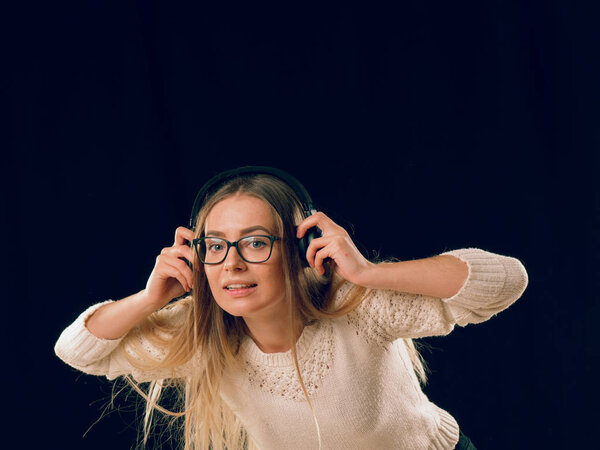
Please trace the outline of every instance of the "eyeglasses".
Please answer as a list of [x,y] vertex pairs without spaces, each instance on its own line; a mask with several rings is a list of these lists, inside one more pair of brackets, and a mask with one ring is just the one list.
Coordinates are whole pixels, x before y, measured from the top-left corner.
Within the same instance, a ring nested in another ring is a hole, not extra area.
[[249,263],[261,263],[267,261],[271,255],[274,241],[282,239],[276,236],[264,235],[252,235],[240,239],[234,242],[230,242],[224,239],[210,236],[197,238],[192,241],[199,260],[204,264],[214,265],[222,263],[226,258],[231,247],[235,247],[238,253],[243,260]]

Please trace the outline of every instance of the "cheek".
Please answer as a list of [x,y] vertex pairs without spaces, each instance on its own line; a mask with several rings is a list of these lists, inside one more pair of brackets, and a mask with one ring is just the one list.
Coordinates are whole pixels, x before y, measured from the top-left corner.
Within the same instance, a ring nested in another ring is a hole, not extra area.
[[284,279],[284,273],[283,269],[280,264],[275,264],[271,266],[270,265],[268,273],[265,274],[265,278],[269,280],[271,286],[275,289],[279,290],[283,288],[285,284]]
[[215,268],[211,268],[209,269],[205,269],[205,274],[210,288],[213,293],[215,293],[215,289],[217,288],[219,284],[218,281],[219,277],[218,270],[214,269]]

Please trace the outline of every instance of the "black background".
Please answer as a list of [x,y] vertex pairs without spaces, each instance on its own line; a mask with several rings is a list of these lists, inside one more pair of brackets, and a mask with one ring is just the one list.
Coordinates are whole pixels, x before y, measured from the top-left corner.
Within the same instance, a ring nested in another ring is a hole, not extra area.
[[425,339],[435,350],[423,353],[433,372],[424,390],[431,400],[451,413],[479,449],[586,448],[595,440],[595,422],[597,341],[600,191],[598,187],[598,44],[594,10],[577,2],[543,1],[429,1],[377,3],[245,2],[22,2],[1,14],[2,214],[4,245],[4,369],[5,436],[22,442],[14,448],[130,448],[135,441],[138,418],[124,394],[99,422],[112,387],[106,379],[79,374],[55,357],[52,348],[61,331],[88,305],[108,298],[119,299],[143,288],[161,248],[172,245],[176,226],[186,226],[196,192],[213,173],[247,164],[272,165],[291,172],[303,182],[321,209],[349,230],[363,254],[413,259],[431,256],[453,248],[474,247],[519,258],[528,270],[529,286],[519,301],[486,323],[456,329],[447,337]]

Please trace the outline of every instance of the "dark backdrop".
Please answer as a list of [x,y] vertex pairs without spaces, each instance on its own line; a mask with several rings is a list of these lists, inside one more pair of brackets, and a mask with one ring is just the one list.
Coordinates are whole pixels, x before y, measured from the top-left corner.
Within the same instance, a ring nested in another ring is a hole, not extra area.
[[598,52],[594,11],[573,1],[454,1],[394,1],[395,5],[338,3],[231,2],[21,2],[2,13],[2,220],[4,229],[4,363],[5,433],[22,441],[20,448],[131,448],[138,420],[124,394],[99,422],[112,386],[104,379],[77,373],[54,356],[53,346],[60,333],[87,305],[109,298],[119,299],[143,288],[161,248],[172,245],[176,226],[186,225],[196,192],[208,177],[222,170],[246,164],[276,165],[301,179],[321,209],[351,231],[358,246],[367,255],[395,256],[401,259],[428,257],[453,248],[476,247],[519,258],[528,270],[530,284],[520,301],[484,324],[458,327],[448,337],[424,339],[435,348],[423,354],[433,371],[425,391],[432,401],[451,412],[479,449],[574,448],[592,442],[597,385],[591,377],[597,363],[598,265],[600,194],[598,187]]

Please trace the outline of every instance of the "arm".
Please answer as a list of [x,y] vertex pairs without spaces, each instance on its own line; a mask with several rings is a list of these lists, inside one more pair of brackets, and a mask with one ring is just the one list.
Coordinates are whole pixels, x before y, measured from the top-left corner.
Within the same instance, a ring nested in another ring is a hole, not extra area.
[[389,289],[397,291],[443,298],[449,298],[456,294],[466,282],[469,272],[468,264],[454,256],[446,254],[423,259],[390,263],[375,264],[369,263],[368,268],[362,272],[355,284],[374,289]]
[[[107,339],[99,337],[92,333],[85,324],[101,309],[109,310],[112,305],[118,305],[119,301],[108,300],[91,306],[84,311],[62,332],[55,345],[54,349],[57,356],[66,363],[72,367],[90,375],[105,375],[108,379],[113,379],[120,375],[131,374],[139,382],[171,377],[175,375],[174,371],[164,369],[150,370],[142,370],[138,364],[133,364],[131,360],[138,361],[139,356],[129,347],[129,343],[125,340],[126,334],[115,339]],[[160,321],[179,323],[186,313],[186,305],[190,304],[183,299],[154,313]],[[154,360],[160,360],[165,354],[165,350],[154,346],[135,325],[127,334],[136,333],[134,340],[142,348],[144,353]]]
[[322,230],[322,236],[312,240],[307,250],[306,258],[309,264],[319,273],[323,275],[325,271],[323,263],[326,258],[332,259],[336,273],[344,279],[357,285],[375,289],[391,289],[396,291],[442,297],[450,297],[456,293],[465,282],[468,272],[468,266],[458,258],[449,254],[436,256],[430,258],[394,263],[374,264],[368,261],[356,248],[346,230],[335,223],[322,212],[317,212],[303,221],[297,228],[297,237],[302,237],[309,228],[317,226]]
[[[509,306],[521,296],[528,283],[527,273],[520,260],[474,248],[453,250],[431,258],[395,263],[374,264],[365,259],[356,248],[346,231],[321,212],[317,212],[303,221],[298,227],[297,237],[302,237],[310,227],[317,226],[323,231],[322,236],[311,241],[307,251],[307,262],[321,274],[325,273],[323,263],[326,258],[331,259],[337,275],[352,284],[372,288],[359,308],[364,312],[370,327],[382,327],[390,337],[422,337],[449,333],[456,323],[461,326],[483,322]],[[338,305],[344,302],[343,289],[333,302]]]
[[[452,295],[440,297],[428,295],[424,293],[411,293],[393,289],[373,289],[368,292],[360,306],[352,313],[350,318],[357,328],[367,334],[380,336],[385,342],[400,338],[414,338],[449,334],[456,325],[462,326],[484,322],[508,307],[522,295],[528,283],[528,276],[524,267],[518,259],[489,252],[475,248],[466,248],[443,253],[461,260],[468,267],[468,276],[460,289]],[[345,301],[344,290],[340,289],[335,303],[341,304]],[[403,266],[399,263],[393,270],[400,271]],[[395,287],[404,289],[399,281]],[[398,278],[401,279],[406,275],[398,273]],[[437,285],[434,281],[427,289]],[[422,285],[427,287],[427,283],[422,281]],[[430,276],[421,274],[426,279]]]
[[118,301],[111,300],[94,305],[87,309],[68,327],[63,331],[55,346],[55,353],[66,363],[89,374],[104,375],[112,379],[119,375],[130,373],[138,379],[152,377],[157,374],[145,373],[135,368],[131,361],[135,352],[121,344],[125,336],[131,333],[138,333],[137,341],[143,345],[145,353],[155,360],[160,360],[165,351],[152,346],[146,336],[142,335],[136,325],[143,321],[153,313],[166,320],[175,320],[183,302],[163,308],[171,300],[190,290],[193,282],[192,272],[184,259],[192,260],[192,249],[184,242],[193,239],[193,232],[183,227],[178,227],[175,234],[175,242],[173,246],[164,248],[156,259],[156,264],[149,278],[145,289]]
[[92,313],[86,320],[85,324],[91,333],[100,338],[112,340],[122,337],[136,325],[155,311],[159,310],[172,299],[178,297],[191,289],[193,284],[193,274],[184,259],[193,260],[193,251],[185,242],[193,240],[194,232],[184,227],[176,228],[174,246],[163,248],[160,254],[156,259],[156,263],[145,288],[137,293],[118,301],[104,304]]
[[143,290],[121,300],[102,304],[99,308],[94,311],[86,320],[84,324],[89,331],[94,335],[99,338],[107,340],[115,340],[121,338],[131,330],[137,324],[150,315],[155,310],[155,306],[149,303],[146,299],[147,295],[145,290]]

